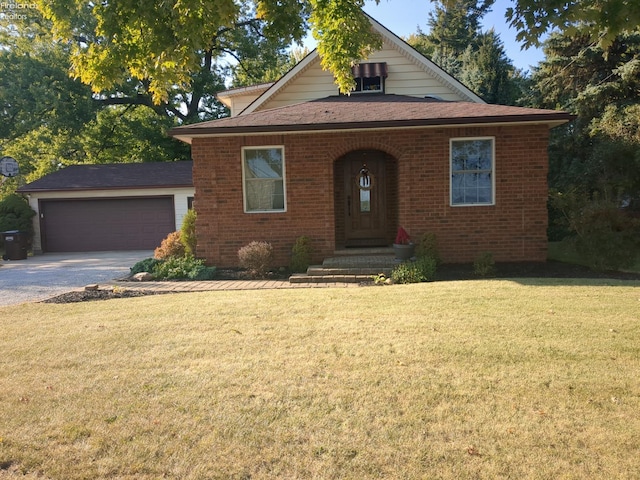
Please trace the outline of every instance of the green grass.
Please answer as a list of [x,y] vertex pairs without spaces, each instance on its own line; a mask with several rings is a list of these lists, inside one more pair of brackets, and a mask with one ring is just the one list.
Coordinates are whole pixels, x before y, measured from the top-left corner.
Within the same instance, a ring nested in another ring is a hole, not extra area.
[[495,479],[632,479],[640,469],[640,282],[577,280],[492,280],[364,288],[179,294],[64,305],[34,303],[0,309],[0,478],[117,479],[365,479],[374,478]]

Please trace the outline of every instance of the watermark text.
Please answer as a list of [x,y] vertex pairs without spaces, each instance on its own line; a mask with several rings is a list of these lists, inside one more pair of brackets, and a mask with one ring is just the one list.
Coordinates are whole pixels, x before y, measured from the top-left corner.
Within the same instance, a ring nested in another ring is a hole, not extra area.
[[32,4],[28,3],[18,3],[0,2],[0,10],[18,10],[35,9],[37,8],[37,4],[33,3]]
[[0,2],[0,20],[7,20],[11,21],[20,20],[27,20],[28,17],[25,11],[37,9],[37,5],[34,3],[24,3],[4,2]]

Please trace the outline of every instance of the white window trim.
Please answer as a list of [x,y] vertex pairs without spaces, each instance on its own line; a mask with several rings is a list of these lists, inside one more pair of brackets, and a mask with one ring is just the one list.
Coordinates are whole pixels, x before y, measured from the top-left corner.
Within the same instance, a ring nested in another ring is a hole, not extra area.
[[[382,88],[375,90],[355,90],[355,89],[350,92],[352,94],[360,95],[373,94],[385,93],[385,78],[381,76],[380,79],[380,87]],[[356,77],[355,80],[361,79],[363,77]],[[377,78],[379,77],[374,77]]]
[[[242,179],[243,201],[243,210],[245,214],[279,214],[287,212],[286,166],[285,155],[285,149],[284,145],[263,145],[259,146],[246,146],[241,148],[241,161]],[[283,192],[283,201],[284,205],[283,209],[273,210],[248,210],[247,199],[246,184],[245,161],[245,151],[252,150],[266,150],[268,149],[280,149],[282,152],[282,170]]]
[[[461,207],[480,207],[495,206],[496,190],[495,192],[496,176],[495,136],[486,136],[484,137],[458,137],[450,138],[449,153],[449,162],[450,166],[449,175],[449,189],[450,193],[449,200],[450,201],[449,205],[456,208]],[[453,187],[452,183],[453,171],[453,143],[456,141],[471,141],[474,140],[491,140],[492,155],[491,174],[491,202],[483,203],[464,203],[454,204],[453,199]]]

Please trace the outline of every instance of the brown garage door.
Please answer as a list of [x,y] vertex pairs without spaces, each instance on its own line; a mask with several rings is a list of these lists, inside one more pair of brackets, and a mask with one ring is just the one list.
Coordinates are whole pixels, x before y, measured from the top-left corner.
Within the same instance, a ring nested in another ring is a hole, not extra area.
[[49,252],[89,251],[153,249],[158,246],[163,238],[169,233],[175,230],[175,217],[172,197],[155,197],[151,198],[56,200],[43,200],[40,205],[43,251]]

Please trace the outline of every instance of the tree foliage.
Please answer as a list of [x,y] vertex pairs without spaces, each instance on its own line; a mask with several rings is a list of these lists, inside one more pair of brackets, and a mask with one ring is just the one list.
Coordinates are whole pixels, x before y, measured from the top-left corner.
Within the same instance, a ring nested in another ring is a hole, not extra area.
[[608,199],[634,198],[640,196],[640,166],[637,153],[640,143],[637,135],[640,109],[640,32],[619,34],[605,50],[586,33],[582,34],[554,34],[546,41],[544,49],[546,57],[534,72],[530,106],[564,109],[577,115],[576,120],[563,128],[556,128],[553,133],[550,154],[550,185],[564,192],[577,187],[587,192],[598,192]]
[[72,45],[72,72],[97,93],[114,90],[131,79],[136,80],[155,105],[171,105],[176,89],[190,91],[192,76],[201,71],[204,64],[224,51],[238,55],[248,44],[237,44],[236,31],[243,29],[259,34],[261,45],[285,46],[304,37],[309,22],[323,58],[323,65],[335,74],[338,85],[345,91],[351,88],[350,63],[361,59],[374,47],[379,45],[379,39],[373,34],[362,9],[365,0],[257,0],[238,2],[231,0],[179,0],[144,2],[129,0],[96,3],[88,0],[38,0],[37,4],[44,17],[52,22],[54,36]]
[[428,20],[429,31],[428,40],[433,46],[434,50],[439,50],[442,55],[447,55],[454,58],[460,57],[470,45],[474,50],[481,30],[480,20],[491,10],[494,0],[430,0],[436,4],[433,11],[429,13]]
[[436,5],[434,11],[429,14],[428,23],[430,30],[427,34],[420,31],[408,39],[409,43],[449,73],[460,80],[489,103],[514,104],[520,96],[524,78],[521,72],[517,71],[505,53],[504,46],[498,35],[493,30],[481,32],[481,19],[491,8],[494,0],[432,0]]
[[[188,147],[166,136],[166,130],[178,124],[228,115],[227,109],[215,99],[215,93],[226,88],[225,81],[236,85],[273,80],[291,67],[292,58],[285,50],[287,38],[264,34],[272,26],[260,19],[255,8],[237,7],[240,17],[236,23],[220,26],[210,41],[211,48],[192,52],[195,68],[186,74],[176,66],[185,80],[171,85],[165,101],[154,103],[151,86],[159,70],[169,77],[173,74],[157,59],[158,70],[149,69],[141,79],[132,75],[137,67],[143,68],[140,59],[154,48],[165,48],[172,37],[161,24],[186,6],[175,1],[175,13],[154,17],[140,5],[126,2],[115,5],[62,1],[40,3],[38,8],[20,9],[20,15],[0,15],[0,155],[11,155],[18,160],[22,176],[5,181],[0,189],[0,197],[14,191],[20,185],[70,164],[177,160],[189,158]],[[145,53],[134,48],[132,25],[140,27],[146,22],[149,30],[136,46],[148,48]],[[197,28],[189,15],[175,32],[190,38],[189,28]],[[118,33],[118,16],[130,14],[133,23]],[[208,2],[199,18],[212,14]],[[155,2],[153,8],[162,9],[161,2]],[[137,64],[129,68],[125,67],[129,61]],[[216,10],[215,15],[222,15],[223,10]]]
[[25,199],[18,195],[9,195],[0,200],[0,232],[18,230],[26,233],[28,237],[32,236],[34,231],[33,226],[32,219],[35,214]]
[[506,17],[512,26],[518,30],[517,39],[523,42],[525,47],[539,44],[541,37],[555,29],[568,35],[572,35],[577,32],[599,42],[600,47],[605,48],[609,46],[617,36],[626,31],[633,31],[640,23],[640,3],[636,0],[516,0],[515,7],[507,8]]
[[475,48],[470,44],[459,58],[461,66],[459,78],[462,82],[488,102],[494,104],[515,104],[522,94],[525,78],[514,66],[506,54],[503,43],[493,29],[486,32],[478,34],[475,43]]

